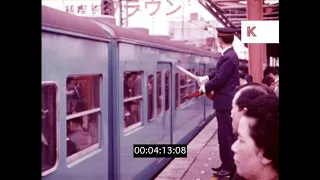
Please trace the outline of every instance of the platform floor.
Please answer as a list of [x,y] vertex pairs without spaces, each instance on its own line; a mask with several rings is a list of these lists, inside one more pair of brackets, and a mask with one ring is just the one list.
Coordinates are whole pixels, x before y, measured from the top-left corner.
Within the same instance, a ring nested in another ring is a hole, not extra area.
[[216,117],[187,145],[188,151],[188,158],[176,158],[170,162],[166,168],[154,179],[157,180],[214,180],[218,178],[213,177],[211,167],[218,167],[221,163],[219,156],[219,150],[217,136],[217,122]]

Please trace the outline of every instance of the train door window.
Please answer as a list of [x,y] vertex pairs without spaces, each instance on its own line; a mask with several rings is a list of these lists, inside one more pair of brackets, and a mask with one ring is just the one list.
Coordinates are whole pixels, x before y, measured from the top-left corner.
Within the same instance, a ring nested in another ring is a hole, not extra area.
[[175,91],[175,108],[178,109],[179,103],[179,93],[178,95],[179,89],[179,82],[178,84],[179,80],[179,73],[176,73],[175,76],[175,86],[176,84]]
[[58,159],[57,146],[57,123],[58,119],[57,112],[57,90],[58,90],[57,86],[53,83],[42,83],[42,128],[41,132],[42,140],[42,174],[43,176],[48,174],[56,169],[57,159]]
[[157,115],[161,114],[162,108],[162,103],[161,98],[162,100],[161,93],[161,81],[162,73],[161,71],[157,71],[157,88],[156,86],[157,94],[156,92],[157,98]]
[[148,86],[147,84],[148,90],[148,121],[152,121],[154,116],[154,75],[150,74],[148,77]]
[[[184,80],[180,80],[180,104],[183,104],[187,102],[185,98],[184,100],[183,97],[189,94],[193,93],[195,84],[195,80],[192,79],[183,74],[184,75],[181,75],[183,79]],[[193,69],[186,69],[190,72],[194,74],[195,70]],[[191,100],[192,102],[192,99]]]
[[170,73],[171,72],[167,71],[165,73],[165,111],[169,110],[170,106],[170,100],[169,102],[170,98],[169,93],[170,83],[169,85],[170,79]]
[[68,163],[85,155],[91,152],[99,147],[99,120],[101,116],[100,97],[100,85],[101,75],[90,75],[84,76],[70,76],[67,78],[66,85],[67,113],[67,161]]
[[138,127],[142,125],[142,82],[143,72],[124,72],[124,86],[123,84],[124,90],[124,132],[127,132]]

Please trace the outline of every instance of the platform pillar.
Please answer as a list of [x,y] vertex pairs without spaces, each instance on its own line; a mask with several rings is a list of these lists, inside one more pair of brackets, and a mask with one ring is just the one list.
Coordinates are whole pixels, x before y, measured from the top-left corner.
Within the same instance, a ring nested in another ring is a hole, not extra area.
[[[249,60],[249,72],[253,77],[253,81],[259,83],[260,83],[263,77],[263,64],[266,63],[266,44],[248,44]],[[247,0],[247,20],[263,20],[263,0]]]

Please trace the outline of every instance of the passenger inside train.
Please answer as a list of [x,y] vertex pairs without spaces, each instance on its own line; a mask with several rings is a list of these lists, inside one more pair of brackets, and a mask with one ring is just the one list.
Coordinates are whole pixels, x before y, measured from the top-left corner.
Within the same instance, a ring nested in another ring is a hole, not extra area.
[[[93,76],[69,76],[66,81],[66,88],[67,92],[66,94],[67,116],[67,154],[68,157],[72,155],[76,154],[81,151],[88,149],[94,145],[98,143],[98,118],[100,109],[99,94],[100,96],[99,81],[99,76],[95,75]],[[83,154],[78,155],[83,157]]]
[[125,131],[127,131],[126,127],[127,128],[138,123],[141,123],[141,112],[142,86],[142,72],[124,72],[124,85],[123,83],[124,89],[124,121]]
[[[84,149],[88,147],[92,144],[92,139],[91,134],[87,131],[84,130],[83,125],[83,121],[82,117],[78,117],[68,121],[68,129],[70,134],[68,134],[68,140],[75,144],[76,150],[77,151],[83,150]],[[68,148],[69,150],[69,147]],[[71,147],[70,148],[71,150]]]

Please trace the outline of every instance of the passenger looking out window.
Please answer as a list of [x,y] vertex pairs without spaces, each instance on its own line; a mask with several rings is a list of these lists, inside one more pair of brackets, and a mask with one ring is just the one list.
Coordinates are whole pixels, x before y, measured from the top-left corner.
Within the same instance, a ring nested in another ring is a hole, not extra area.
[[124,132],[130,131],[132,129],[142,124],[141,120],[142,114],[141,115],[142,109],[142,81],[143,73],[141,72],[124,72],[124,82],[123,87],[124,107],[123,105],[124,111]]

